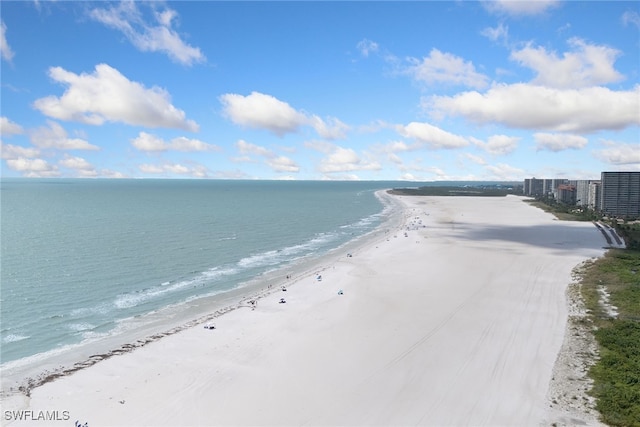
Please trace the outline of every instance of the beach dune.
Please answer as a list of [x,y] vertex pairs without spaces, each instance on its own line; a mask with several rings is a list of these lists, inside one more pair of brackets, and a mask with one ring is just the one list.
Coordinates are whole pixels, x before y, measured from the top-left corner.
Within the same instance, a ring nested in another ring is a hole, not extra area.
[[216,329],[190,328],[36,388],[21,408],[36,411],[68,411],[70,421],[50,422],[54,425],[69,425],[77,420],[90,426],[125,425],[488,425],[551,425],[548,391],[554,365],[563,340],[567,319],[566,290],[573,268],[584,260],[603,255],[606,241],[592,223],[562,222],[516,198],[392,196],[402,205],[403,227],[379,232],[350,256],[340,253],[314,273],[293,281],[284,281],[286,293],[277,288],[258,300],[257,308],[241,307],[215,319]]

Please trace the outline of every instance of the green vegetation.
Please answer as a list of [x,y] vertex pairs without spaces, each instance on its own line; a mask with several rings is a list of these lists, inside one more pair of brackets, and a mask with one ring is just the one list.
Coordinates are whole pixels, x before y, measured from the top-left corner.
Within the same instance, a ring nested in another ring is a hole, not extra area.
[[[612,226],[625,241],[627,249],[621,250],[609,250],[605,256],[589,264],[582,273],[581,285],[581,293],[589,314],[585,321],[592,329],[598,343],[600,356],[588,373],[594,381],[592,393],[596,400],[596,407],[605,423],[614,426],[633,426],[640,427],[640,223],[631,223],[610,219],[606,219],[593,210],[560,203],[548,198],[527,201],[532,205],[551,213],[561,220],[588,221],[596,221],[605,222]],[[609,304],[615,307],[618,314],[613,319],[602,301],[605,290],[609,295]]]
[[640,223],[637,222],[633,223],[622,222],[624,223],[615,222],[614,226],[618,234],[624,237],[628,249],[640,250]]
[[389,190],[390,194],[398,195],[417,196],[474,196],[497,197],[503,197],[509,194],[517,194],[521,195],[522,192],[521,187],[516,189],[499,186],[457,186],[427,186],[429,187],[409,188],[400,188]]
[[[582,294],[590,314],[589,321],[592,325],[600,351],[600,358],[589,372],[594,381],[592,393],[597,399],[596,406],[606,424],[617,426],[640,426],[640,251],[627,249],[628,250],[611,250],[602,258],[595,261],[587,267],[582,278]],[[616,318],[610,317],[602,303],[600,290],[604,286],[609,294],[610,304],[616,307],[618,314]]]
[[591,221],[598,220],[602,217],[593,210],[587,208],[558,202],[551,198],[535,198],[537,199],[525,200],[530,204],[555,215],[558,219],[562,220],[585,221]]

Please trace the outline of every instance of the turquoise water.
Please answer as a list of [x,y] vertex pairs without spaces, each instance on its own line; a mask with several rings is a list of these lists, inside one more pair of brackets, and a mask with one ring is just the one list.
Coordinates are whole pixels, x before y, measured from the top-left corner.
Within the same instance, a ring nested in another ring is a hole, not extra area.
[[374,229],[384,220],[383,205],[374,195],[375,190],[408,185],[389,182],[314,182],[179,180],[62,180],[4,179],[1,184],[0,360],[2,364],[114,334],[122,323],[162,309],[235,289],[258,275],[320,255]]

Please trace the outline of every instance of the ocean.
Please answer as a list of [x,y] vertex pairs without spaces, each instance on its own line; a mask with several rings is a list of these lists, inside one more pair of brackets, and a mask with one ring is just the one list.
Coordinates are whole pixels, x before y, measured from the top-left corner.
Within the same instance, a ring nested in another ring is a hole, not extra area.
[[3,179],[0,185],[0,231],[1,253],[0,288],[0,369],[6,372],[16,366],[45,364],[47,358],[73,352],[125,333],[142,339],[147,323],[167,327],[209,309],[207,303],[270,276],[283,276],[305,262],[323,256],[357,238],[370,233],[388,218],[388,209],[374,193],[379,189],[416,185],[404,182],[143,180]]

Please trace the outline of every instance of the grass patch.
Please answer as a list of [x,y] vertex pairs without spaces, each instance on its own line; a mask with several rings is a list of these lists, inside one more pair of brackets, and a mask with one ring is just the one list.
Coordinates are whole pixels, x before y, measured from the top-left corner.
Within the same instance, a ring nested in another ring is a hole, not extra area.
[[[585,268],[582,278],[582,295],[594,326],[594,333],[599,346],[600,358],[589,372],[594,381],[592,393],[597,400],[595,405],[602,416],[602,421],[613,426],[640,426],[640,250],[611,250],[603,257],[593,262]],[[616,318],[610,318],[601,303],[601,295],[597,289],[604,287],[610,294],[610,303],[616,307],[619,314]]]

